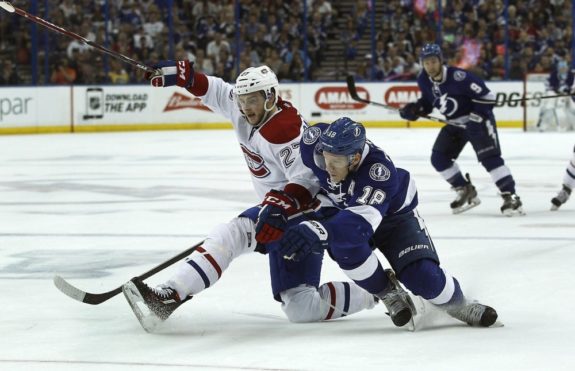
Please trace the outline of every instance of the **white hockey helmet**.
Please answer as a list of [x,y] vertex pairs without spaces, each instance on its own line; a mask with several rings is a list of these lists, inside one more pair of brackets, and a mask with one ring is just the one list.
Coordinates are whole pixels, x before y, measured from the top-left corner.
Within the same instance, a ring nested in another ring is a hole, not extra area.
[[270,98],[272,94],[275,94],[274,106],[277,102],[279,83],[275,74],[266,64],[258,67],[250,67],[246,69],[237,77],[233,93],[237,96],[251,93],[259,91],[263,91],[265,95],[266,100]]

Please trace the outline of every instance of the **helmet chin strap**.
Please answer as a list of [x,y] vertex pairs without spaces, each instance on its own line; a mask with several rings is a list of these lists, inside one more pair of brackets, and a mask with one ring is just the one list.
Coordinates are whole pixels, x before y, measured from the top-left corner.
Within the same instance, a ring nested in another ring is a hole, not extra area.
[[264,113],[262,117],[259,122],[255,125],[256,127],[260,125],[266,121],[270,116],[271,112],[275,109],[277,101],[277,96],[276,94],[274,101],[271,106],[271,107],[268,108],[267,103],[269,100],[269,98],[267,98],[264,102]]

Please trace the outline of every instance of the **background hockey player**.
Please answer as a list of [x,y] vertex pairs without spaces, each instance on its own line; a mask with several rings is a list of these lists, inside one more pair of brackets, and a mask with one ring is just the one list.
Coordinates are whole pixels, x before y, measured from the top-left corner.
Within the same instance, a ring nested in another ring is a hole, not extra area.
[[436,44],[425,44],[421,50],[420,58],[423,69],[418,78],[418,85],[421,91],[421,97],[417,102],[409,103],[399,110],[401,117],[412,122],[436,108],[454,125],[446,125],[440,131],[433,147],[431,159],[432,165],[453,188],[457,194],[455,199],[450,205],[453,213],[460,213],[480,204],[476,189],[471,183],[469,175],[463,176],[456,160],[466,144],[471,143],[479,161],[488,172],[501,193],[503,204],[500,209],[504,215],[510,216],[523,214],[522,203],[515,189],[515,182],[509,169],[502,159],[495,118],[492,111],[496,97],[486,86],[482,80],[468,72],[458,68],[444,65],[440,47]]
[[566,169],[563,180],[562,188],[556,196],[552,198],[551,202],[552,204],[551,210],[554,211],[556,210],[563,204],[568,200],[575,185],[575,148],[574,146],[573,154],[571,159]]
[[[540,130],[544,131],[552,129],[557,130],[569,130],[575,128],[575,96],[570,97],[560,97],[552,99],[542,100],[537,126]],[[574,78],[574,70],[569,68],[567,61],[563,60],[559,60],[555,65],[550,74],[547,80],[546,85],[547,90],[559,95],[575,93]]]
[[310,168],[319,179],[322,189],[340,208],[339,212],[324,221],[306,221],[288,229],[281,240],[281,250],[286,259],[296,260],[322,253],[325,247],[348,276],[365,289],[375,294],[386,289],[389,283],[377,258],[373,253],[370,244],[380,249],[401,281],[408,289],[444,310],[452,316],[471,325],[489,327],[497,320],[497,313],[493,308],[466,300],[457,280],[448,274],[440,267],[437,252],[423,221],[416,209],[418,199],[416,186],[408,171],[395,167],[391,159],[383,150],[366,140],[364,125],[343,116],[331,124],[318,124],[306,130],[303,136],[301,152],[304,164]]
[[[144,328],[149,331],[159,322],[165,320],[180,304],[216,283],[232,261],[240,255],[249,252],[268,252],[273,292],[275,299],[282,302],[282,308],[291,322],[306,322],[333,319],[375,306],[375,297],[354,284],[347,282],[330,282],[319,286],[322,255],[313,255],[301,262],[285,261],[278,252],[267,248],[280,238],[288,223],[297,223],[306,217],[301,212],[309,212],[319,187],[317,177],[302,163],[299,153],[301,133],[307,125],[293,106],[278,96],[278,81],[273,71],[267,66],[249,67],[238,76],[235,87],[218,78],[194,72],[192,64],[187,61],[166,61],[157,65],[159,74],[151,77],[152,85],[158,87],[178,85],[199,97],[206,106],[231,120],[237,138],[252,176],[253,186],[263,205],[250,208],[228,223],[219,225],[210,232],[202,246],[181,263],[168,281],[156,288],[151,288],[136,278],[124,285],[124,294]],[[138,303],[145,303],[151,311],[148,316],[139,309]]]

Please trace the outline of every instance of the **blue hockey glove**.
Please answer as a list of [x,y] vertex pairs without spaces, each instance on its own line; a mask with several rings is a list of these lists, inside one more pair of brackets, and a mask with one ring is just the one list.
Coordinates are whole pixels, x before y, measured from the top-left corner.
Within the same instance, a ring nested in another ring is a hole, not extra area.
[[402,118],[409,121],[416,121],[423,113],[423,108],[419,102],[412,102],[414,103],[409,103],[399,110],[399,113],[401,117]]
[[316,221],[305,221],[287,230],[280,242],[280,252],[285,260],[301,261],[311,253],[316,254],[321,254],[328,246],[328,232],[322,224]]
[[150,80],[151,85],[155,87],[165,87],[177,85],[184,88],[188,88],[192,86],[194,79],[194,75],[193,62],[185,61],[162,61],[152,66],[156,71],[156,73],[145,76]]
[[255,227],[256,237],[256,241],[264,244],[278,240],[282,235],[287,226],[288,217],[296,212],[298,208],[297,201],[285,192],[272,189],[266,194],[262,203],[262,208],[259,212]]

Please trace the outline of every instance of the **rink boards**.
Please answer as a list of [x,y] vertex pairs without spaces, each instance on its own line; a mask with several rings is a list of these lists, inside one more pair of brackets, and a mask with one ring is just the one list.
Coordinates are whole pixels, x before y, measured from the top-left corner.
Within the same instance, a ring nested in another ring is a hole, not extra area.
[[[128,130],[218,129],[231,127],[227,119],[205,108],[198,98],[181,88],[153,88],[147,85],[103,85],[99,86],[31,87],[9,87],[0,89],[0,134],[23,133],[82,132]],[[330,122],[341,116],[350,116],[370,127],[426,127],[439,125],[430,121],[408,122],[401,119],[396,111],[355,101],[350,97],[345,83],[311,83],[289,84],[281,83],[280,95],[295,105],[308,122]],[[414,82],[381,83],[357,83],[358,95],[365,99],[397,107],[416,100],[421,94]],[[499,127],[521,127],[523,123],[523,109],[519,103],[508,103],[494,108]],[[523,94],[523,82],[490,82],[488,86],[497,96],[499,101],[520,98]]]

